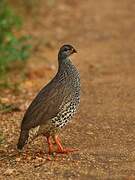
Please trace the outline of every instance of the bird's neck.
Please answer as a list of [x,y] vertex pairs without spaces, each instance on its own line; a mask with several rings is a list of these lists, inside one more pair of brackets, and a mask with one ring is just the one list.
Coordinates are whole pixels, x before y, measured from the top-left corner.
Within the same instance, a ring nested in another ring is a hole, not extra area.
[[61,53],[59,50],[58,57],[58,61],[60,62],[67,59],[67,55],[65,53]]
[[65,58],[67,59],[63,59],[62,61],[59,61],[58,71],[57,74],[59,76],[61,76],[64,77],[62,76],[67,77],[72,76],[76,74],[78,74],[78,72],[75,66],[74,66],[69,58]]
[[62,69],[64,68],[68,69],[67,68],[72,65],[72,63],[69,57],[64,58],[66,57],[58,57],[58,59],[59,71],[62,67]]

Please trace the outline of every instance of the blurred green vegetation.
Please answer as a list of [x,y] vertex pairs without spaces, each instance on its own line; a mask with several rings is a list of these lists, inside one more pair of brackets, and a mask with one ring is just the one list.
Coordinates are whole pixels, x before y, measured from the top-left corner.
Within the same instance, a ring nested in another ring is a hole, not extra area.
[[15,31],[20,30],[22,26],[22,22],[20,17],[15,14],[13,8],[9,6],[8,2],[5,0],[1,0],[0,5],[0,77],[4,77],[8,70],[8,67],[12,62],[17,61],[21,61],[25,62],[28,57],[30,56],[30,52],[31,46],[28,42],[28,40],[31,38],[28,35],[24,36],[17,37]]

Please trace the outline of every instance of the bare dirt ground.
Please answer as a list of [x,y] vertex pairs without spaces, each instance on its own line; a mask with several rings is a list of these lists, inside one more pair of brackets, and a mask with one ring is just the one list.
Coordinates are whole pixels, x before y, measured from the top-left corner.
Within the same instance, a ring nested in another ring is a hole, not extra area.
[[[0,129],[3,133],[4,137],[4,141],[0,147],[0,179],[60,179],[77,179],[81,180],[106,179],[135,180],[135,49],[135,34],[134,30],[135,26],[135,4],[133,0],[121,0],[117,1],[111,0],[94,1],[88,0],[84,1],[58,1],[49,9],[45,11],[43,5],[37,17],[33,21],[28,16],[25,26],[24,31],[28,32],[40,39],[39,44],[28,64],[28,76],[21,84],[20,93],[12,93],[7,90],[2,92],[1,97],[3,101],[8,102],[8,99],[19,106],[21,110],[20,112],[5,113],[1,113],[1,125]],[[57,52],[60,45],[68,42],[72,44],[78,49],[78,54],[72,58],[79,70],[81,75],[82,89],[81,102],[79,110],[73,121],[65,128],[61,134],[65,146],[79,148],[79,151],[69,155],[59,155],[56,161],[47,161],[47,145],[43,138],[39,138],[32,144],[28,146],[28,153],[26,158],[25,148],[23,154],[17,156],[15,147],[18,139],[20,122],[25,110],[32,99],[42,86],[48,82],[54,75],[57,69]]]

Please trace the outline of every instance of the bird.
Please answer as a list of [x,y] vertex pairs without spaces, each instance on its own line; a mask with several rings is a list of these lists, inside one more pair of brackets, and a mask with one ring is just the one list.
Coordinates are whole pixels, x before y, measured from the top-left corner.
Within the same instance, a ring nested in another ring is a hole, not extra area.
[[69,123],[76,112],[78,108],[80,101],[80,73],[72,62],[70,56],[75,53],[77,53],[76,49],[72,45],[68,44],[64,44],[60,49],[58,53],[58,69],[56,74],[54,77],[47,85],[43,87],[31,103],[27,109],[23,117],[21,124],[21,128],[20,135],[18,140],[17,149],[22,150],[25,144],[29,143],[29,142],[34,140],[37,136],[44,136],[47,141],[49,150],[47,151],[50,156],[54,151],[53,143],[54,141],[58,149],[54,152],[61,153],[68,153],[77,149],[69,148],[64,148],[61,142],[59,135],[60,130],[67,124]]

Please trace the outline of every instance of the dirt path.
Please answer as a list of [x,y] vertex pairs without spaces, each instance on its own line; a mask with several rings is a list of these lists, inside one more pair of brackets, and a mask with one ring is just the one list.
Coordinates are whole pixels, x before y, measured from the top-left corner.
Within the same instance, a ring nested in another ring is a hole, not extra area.
[[[71,42],[78,48],[79,54],[73,57],[74,61],[81,73],[82,87],[82,95],[80,109],[73,122],[66,127],[62,134],[66,146],[79,147],[80,151],[65,157],[65,155],[59,156],[57,161],[46,161],[46,154],[37,154],[41,149],[47,151],[42,138],[38,140],[29,147],[29,152],[27,161],[25,155],[10,157],[9,155],[15,153],[15,148],[14,146],[17,141],[19,129],[20,118],[27,105],[35,94],[40,88],[45,83],[53,76],[54,72],[53,68],[44,73],[44,69],[47,65],[41,61],[34,67],[35,71],[38,64],[40,69],[43,65],[41,77],[34,76],[32,83],[28,81],[23,86],[24,89],[21,95],[15,97],[19,103],[23,106],[23,111],[16,113],[6,115],[2,115],[2,129],[7,140],[0,150],[2,155],[0,166],[1,170],[0,174],[1,179],[78,179],[82,180],[95,179],[135,179],[135,49],[135,35],[134,31],[135,23],[135,6],[133,0],[120,0],[117,2],[113,0],[91,1],[79,2],[75,0],[72,6],[72,0],[67,3],[55,4],[51,11],[45,12],[41,8],[41,15],[39,25],[32,25],[34,29],[33,34],[44,39],[46,36],[51,42],[51,48],[44,49],[44,48],[39,49],[39,55],[47,58],[50,64],[56,65],[55,59],[58,47],[65,42]],[[27,31],[31,31],[31,27],[26,26]],[[30,60],[37,63],[34,57]],[[24,87],[27,84],[29,88]],[[46,12],[48,15],[46,18]]]

